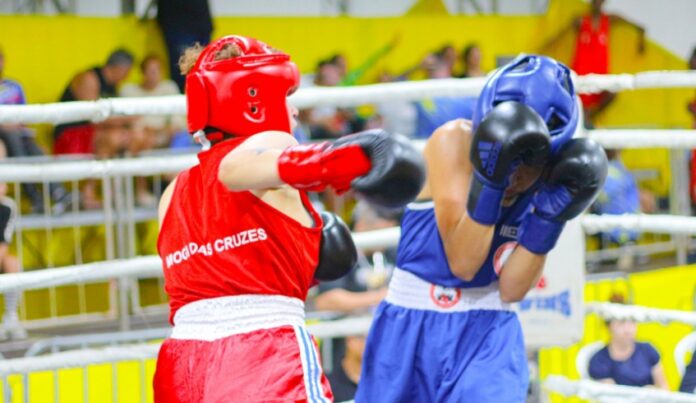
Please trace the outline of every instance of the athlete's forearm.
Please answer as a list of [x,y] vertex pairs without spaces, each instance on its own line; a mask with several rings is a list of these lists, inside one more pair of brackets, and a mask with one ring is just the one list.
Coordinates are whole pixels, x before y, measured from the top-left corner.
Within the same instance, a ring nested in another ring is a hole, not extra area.
[[469,217],[465,211],[462,211],[462,215],[453,226],[442,225],[440,228],[441,236],[448,261],[451,270],[454,275],[466,281],[471,281],[476,275],[483,265],[491,247],[495,226],[483,225],[478,223]]
[[228,189],[233,191],[252,190],[260,190],[281,187],[284,183],[280,178],[278,172],[278,158],[283,150],[281,149],[257,149],[240,151],[225,157],[220,164],[218,172],[218,178]]
[[499,283],[501,298],[504,302],[516,302],[522,300],[528,292],[538,281],[542,273],[546,257],[546,255],[540,255],[532,253],[522,247],[518,246],[511,255],[501,270]]

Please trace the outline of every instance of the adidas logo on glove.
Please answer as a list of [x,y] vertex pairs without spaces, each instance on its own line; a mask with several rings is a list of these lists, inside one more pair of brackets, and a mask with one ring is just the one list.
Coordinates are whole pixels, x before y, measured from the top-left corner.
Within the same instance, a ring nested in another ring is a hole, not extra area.
[[482,141],[478,143],[479,156],[482,165],[485,169],[488,176],[493,176],[501,145],[499,142],[488,142]]

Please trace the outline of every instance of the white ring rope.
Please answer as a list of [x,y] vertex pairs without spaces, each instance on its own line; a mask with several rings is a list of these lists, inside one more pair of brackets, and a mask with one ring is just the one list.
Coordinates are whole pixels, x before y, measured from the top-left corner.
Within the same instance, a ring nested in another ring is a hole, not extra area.
[[628,305],[609,303],[587,302],[585,306],[586,313],[595,313],[605,319],[630,320],[637,322],[655,322],[665,324],[672,322],[677,322],[687,324],[692,326],[696,326],[696,312],[660,309],[633,305]]
[[[137,277],[142,278],[155,278],[163,276],[162,262],[159,256],[153,255],[128,259],[104,261],[92,263],[16,273],[0,274],[0,295],[9,291],[39,289],[56,286],[88,282],[96,282],[105,281],[115,278]],[[378,249],[396,245],[399,238],[400,231],[398,227],[352,234],[356,244],[359,249]]]
[[633,230],[644,232],[671,234],[682,234],[691,235],[696,234],[696,217],[686,216],[664,215],[631,214],[617,215],[593,215],[589,214],[582,217],[582,224],[586,233],[591,234],[614,229]]
[[[20,273],[0,274],[0,293],[16,290],[38,289],[47,287],[87,282],[94,282],[105,281],[113,278],[132,277],[152,278],[163,276],[160,256],[146,256],[129,259],[115,260],[55,268],[31,271]],[[696,234],[696,217],[630,215],[618,216],[608,216],[585,215],[582,219],[583,228],[590,233],[616,228],[629,229],[649,232],[662,233]],[[362,250],[381,249],[396,246],[400,236],[400,227],[393,227],[379,230],[355,233],[352,234],[357,247]]]
[[[14,162],[0,163],[0,182],[33,182],[79,180],[90,178],[100,178],[106,176],[145,176],[179,172],[196,164],[198,160],[194,154],[176,154],[165,156],[144,156],[136,158],[129,158],[104,160],[33,162],[26,162],[18,163]],[[696,148],[696,130],[588,130],[587,135],[607,148],[654,148],[658,147],[688,149]],[[424,141],[414,141],[419,148],[424,146]]]
[[110,347],[99,349],[86,349],[62,352],[48,355],[4,360],[0,360],[0,377],[4,377],[12,374],[61,369],[66,368],[83,367],[87,365],[109,363],[123,361],[139,361],[156,357],[159,351],[161,344],[141,344],[118,347]]
[[588,380],[571,380],[565,377],[556,375],[548,375],[543,384],[545,389],[563,394],[565,396],[578,396],[583,399],[595,399],[602,402],[607,402],[646,403],[644,402],[657,403],[667,402],[674,403],[691,403],[696,402],[696,395],[676,392],[672,392],[646,387],[635,387],[609,384]]
[[82,121],[89,121],[98,122],[113,116],[148,115],[186,115],[186,105],[185,98],[181,95],[134,98],[110,98],[93,101],[79,101],[58,103],[19,105],[0,105],[0,123],[14,124],[49,123],[55,124]]
[[[156,357],[159,349],[159,344],[140,344],[129,346],[71,351],[36,357],[13,359],[0,361],[0,376],[6,376],[10,374],[85,366],[86,365],[132,360],[142,360]],[[640,397],[646,401],[654,402],[682,400],[659,400],[665,398],[680,398],[680,395],[652,389],[623,387],[617,388],[613,385],[608,385],[590,381],[571,381],[564,378],[557,380],[555,376],[549,376],[545,384],[548,388],[568,395],[578,395],[585,398],[601,398]],[[587,312],[595,312],[607,318],[625,319],[630,318],[640,322],[658,322],[679,321],[689,324],[696,324],[696,314],[686,312],[652,309],[634,306],[614,306],[617,304],[597,303],[589,303]],[[354,317],[308,325],[308,331],[318,338],[332,338],[366,334],[373,318],[367,316]],[[696,403],[696,397],[690,394],[694,400],[683,400]]]
[[691,149],[696,148],[696,130],[647,130],[643,129],[627,130],[620,130],[616,129],[606,130],[595,129],[586,131],[588,137],[596,141],[605,148],[621,149],[632,148],[659,148],[682,149]]
[[[69,351],[46,355],[5,360],[0,360],[0,378],[11,374],[53,370],[67,368],[82,367],[87,365],[109,363],[123,361],[132,361],[156,358],[160,347],[160,343],[136,344],[125,346]],[[333,321],[307,325],[307,330],[316,337],[324,339],[366,334],[372,321],[372,317],[356,317],[341,319]]]
[[0,163],[0,182],[39,182],[81,180],[89,178],[98,178],[116,176],[148,176],[169,173],[177,173],[198,163],[196,154],[177,154],[164,157],[160,156],[144,156],[136,158],[130,158],[103,160],[69,161],[54,161],[47,163],[26,162],[18,163]]
[[[73,102],[46,104],[0,106],[0,124],[33,123],[62,123],[86,120],[95,122],[104,120],[110,116],[125,115],[184,115],[186,111],[185,99],[182,95],[174,96],[139,98],[118,98],[104,99],[92,102]],[[477,96],[486,78],[470,78],[468,79],[446,79],[378,84],[350,87],[312,88],[301,89],[290,98],[291,102],[300,109],[322,105],[331,105],[347,107],[398,100],[409,101],[438,96]],[[599,92],[604,90],[617,91],[646,88],[696,88],[696,72],[684,71],[659,71],[634,74],[604,75],[592,75],[576,77],[576,85],[579,93]]]
[[161,260],[159,256],[138,257],[129,259],[105,261],[78,265],[16,273],[0,274],[0,293],[16,290],[27,290],[79,283],[104,281],[116,278],[135,277],[154,278],[163,276]]

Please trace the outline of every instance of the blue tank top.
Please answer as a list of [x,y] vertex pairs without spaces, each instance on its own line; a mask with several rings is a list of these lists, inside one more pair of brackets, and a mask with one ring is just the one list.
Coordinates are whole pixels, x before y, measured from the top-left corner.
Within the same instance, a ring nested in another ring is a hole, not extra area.
[[401,225],[401,236],[397,253],[397,267],[412,273],[429,282],[447,287],[467,288],[484,287],[498,280],[498,275],[503,264],[516,245],[517,230],[523,217],[531,208],[531,200],[532,192],[520,196],[511,206],[503,209],[501,221],[495,226],[495,232],[489,253],[482,267],[471,281],[467,282],[455,276],[450,269],[436,222],[433,202],[416,202],[409,205],[403,215]]

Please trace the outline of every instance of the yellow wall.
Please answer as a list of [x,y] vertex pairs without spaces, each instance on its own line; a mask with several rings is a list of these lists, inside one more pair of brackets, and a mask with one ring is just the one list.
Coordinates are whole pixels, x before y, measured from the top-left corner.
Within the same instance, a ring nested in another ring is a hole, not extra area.
[[[538,52],[547,39],[557,34],[584,7],[581,1],[553,1],[547,14],[540,16],[460,16],[430,15],[387,18],[299,18],[222,17],[216,19],[214,36],[233,33],[258,37],[291,54],[303,72],[310,72],[318,61],[338,51],[345,53],[350,63],[356,65],[398,35],[400,43],[373,72],[372,77],[381,69],[400,71],[415,64],[428,52],[450,42],[459,50],[472,41],[478,42],[483,50],[485,68],[492,69],[497,55],[513,55],[519,52]],[[19,80],[25,86],[30,103],[56,101],[68,81],[76,72],[103,62],[111,50],[121,46],[131,50],[139,59],[150,51],[164,55],[163,41],[154,21],[141,22],[132,17],[118,18],[92,18],[68,16],[0,16],[0,45],[6,50],[6,76]],[[693,92],[688,90],[653,90],[621,94],[618,101],[601,123],[611,125],[645,125],[665,127],[689,125],[689,120],[683,101]],[[617,25],[612,32],[612,72],[634,72],[643,70],[684,68],[686,62],[651,43],[643,56],[635,53],[635,30]],[[573,34],[568,33],[554,46],[548,49],[548,53],[569,63],[574,41]],[[131,75],[132,82],[138,78],[137,72]]]

